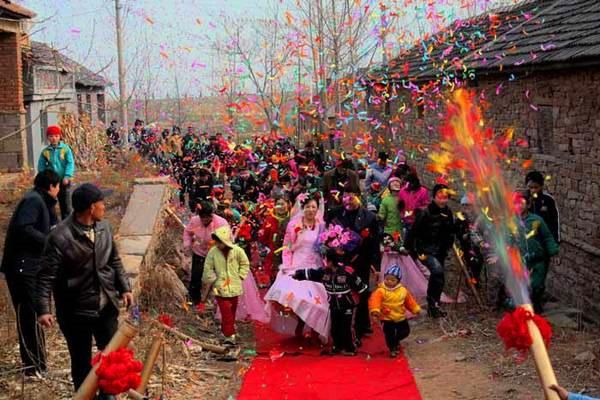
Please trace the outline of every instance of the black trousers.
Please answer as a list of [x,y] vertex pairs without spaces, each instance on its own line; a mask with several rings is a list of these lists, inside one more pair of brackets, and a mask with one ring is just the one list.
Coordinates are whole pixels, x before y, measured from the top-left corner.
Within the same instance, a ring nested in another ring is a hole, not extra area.
[[96,346],[100,351],[104,349],[111,339],[118,327],[118,311],[112,304],[108,304],[96,317],[73,315],[74,314],[62,315],[57,311],[57,319],[61,330],[66,340],[71,360],[71,371],[75,392],[83,382],[91,369],[92,351],[92,338],[95,339]]
[[188,288],[188,292],[191,299],[193,303],[198,303],[201,299],[202,279],[204,268],[205,261],[205,257],[200,256],[193,253],[192,258],[191,275],[190,282]]
[[67,185],[63,185],[61,182],[60,186],[60,190],[58,196],[58,200],[61,213],[61,219],[63,220],[67,218],[72,211],[71,192],[70,187],[71,189],[71,184]]
[[32,276],[19,273],[11,273],[6,275],[7,284],[11,297],[16,316],[17,331],[19,338],[19,347],[22,364],[25,369],[25,373],[42,372],[46,370],[45,337],[43,329],[37,324],[37,315],[34,308],[33,293],[35,286],[35,275]]
[[[360,340],[371,328],[371,322],[368,307],[368,301],[370,296],[370,292],[368,289],[360,294],[359,301],[356,311],[356,316],[354,325],[356,334]],[[365,267],[357,266],[357,274],[365,284],[369,285],[370,273],[370,266]]]
[[353,326],[355,315],[355,308],[337,309],[332,307],[330,310],[331,322],[331,334],[333,341],[333,345],[336,350],[343,351],[343,350],[353,352],[356,350],[355,343],[355,335]]
[[427,300],[429,305],[436,305],[440,303],[443,290],[445,283],[444,265],[445,257],[428,255],[423,262],[430,272],[427,291]]
[[386,343],[387,346],[390,351],[397,351],[400,341],[406,338],[410,333],[410,328],[409,324],[407,320],[406,320],[396,322],[392,321],[382,321],[382,325]]

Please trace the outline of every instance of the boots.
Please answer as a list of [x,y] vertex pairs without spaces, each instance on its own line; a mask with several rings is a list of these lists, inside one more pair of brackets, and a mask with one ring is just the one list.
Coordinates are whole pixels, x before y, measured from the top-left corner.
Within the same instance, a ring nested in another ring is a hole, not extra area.
[[440,318],[445,318],[448,314],[440,308],[438,303],[429,303],[427,311],[428,311],[428,316],[435,319]]

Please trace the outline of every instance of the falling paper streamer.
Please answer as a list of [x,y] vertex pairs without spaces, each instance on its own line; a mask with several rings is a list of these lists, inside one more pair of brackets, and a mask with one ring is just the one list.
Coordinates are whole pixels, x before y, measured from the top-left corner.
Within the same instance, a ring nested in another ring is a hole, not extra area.
[[206,64],[198,62],[199,61],[193,61],[192,65],[190,66],[194,69],[199,68],[206,68],[207,66]]
[[[506,158],[498,144],[493,141],[493,131],[489,128],[485,128],[480,108],[476,105],[474,93],[459,89],[453,93],[449,103],[445,123],[441,129],[442,140],[441,147],[442,151],[432,153],[430,157],[434,162],[429,168],[447,177],[451,170],[463,170],[473,182],[476,207],[489,223],[490,244],[498,258],[498,265],[502,268],[506,286],[514,302],[518,305],[530,303],[528,286],[529,278],[522,256],[516,244],[519,233],[518,227],[519,221],[513,206],[513,192],[504,176],[501,162]],[[530,166],[527,160],[523,166]]]

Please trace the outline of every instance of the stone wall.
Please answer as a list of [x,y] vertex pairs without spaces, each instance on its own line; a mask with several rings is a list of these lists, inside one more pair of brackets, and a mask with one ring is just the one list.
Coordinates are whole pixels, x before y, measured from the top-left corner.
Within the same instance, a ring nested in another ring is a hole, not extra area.
[[[478,86],[473,89],[483,93],[490,106],[485,113],[487,122],[498,134],[508,128],[515,128],[515,139],[525,139],[529,144],[529,148],[512,148],[511,152],[523,159],[533,159],[533,168],[539,170],[549,177],[547,183],[548,190],[555,198],[560,212],[562,241],[560,254],[555,259],[548,279],[549,289],[554,296],[575,306],[581,307],[596,319],[600,320],[600,291],[595,289],[600,279],[600,68],[575,69],[517,74],[515,80],[509,81],[509,75],[479,76]],[[399,145],[405,149],[409,156],[409,160],[421,174],[425,185],[430,186],[434,180],[434,176],[426,171],[428,151],[440,140],[436,130],[443,116],[443,109],[431,110],[419,109],[406,95],[395,100],[391,110],[398,110],[403,101],[413,110],[397,118],[397,125],[402,136]],[[508,179],[517,188],[524,188],[524,171],[518,163],[506,169]],[[500,94],[495,95],[501,82]]]
[[[600,293],[595,287],[600,280],[600,68],[540,72],[506,85],[501,93],[495,97],[495,91],[499,82],[492,78],[482,79],[480,89],[485,90],[492,105],[487,114],[491,124],[495,129],[515,128],[517,137],[526,139],[530,145],[530,154],[534,163],[533,167],[548,176],[547,185],[548,191],[554,196],[560,212],[562,241],[560,254],[554,261],[548,281],[551,292],[561,299],[586,310],[600,320]],[[523,175],[516,177],[513,172],[513,184],[524,187]]]

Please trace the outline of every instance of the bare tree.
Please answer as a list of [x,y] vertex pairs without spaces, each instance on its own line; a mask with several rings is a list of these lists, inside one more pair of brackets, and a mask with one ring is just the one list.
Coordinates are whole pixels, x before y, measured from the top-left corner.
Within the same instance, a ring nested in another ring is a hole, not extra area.
[[[275,3],[271,17],[264,19],[241,19],[223,18],[222,29],[226,37],[224,41],[219,41],[214,44],[222,53],[227,55],[230,63],[225,72],[224,84],[231,102],[240,98],[244,91],[255,94],[257,98],[257,105],[263,113],[271,131],[276,133],[281,127],[282,110],[291,97],[290,85],[285,83],[289,81],[288,67],[293,63],[292,57],[297,50],[294,43],[289,40],[289,31],[283,23],[279,4]],[[242,70],[246,74],[250,87],[246,88],[239,76]]]
[[345,95],[353,96],[351,87],[343,84],[355,82],[360,67],[367,67],[374,62],[374,56],[379,43],[377,36],[372,33],[377,27],[378,21],[373,22],[371,17],[373,10],[369,7],[372,2],[365,0],[296,0],[295,14],[299,18],[288,21],[299,34],[306,39],[310,57],[309,63],[312,67],[314,91],[318,96],[319,132],[323,134],[330,111],[333,107],[335,125],[342,114],[342,105]]

